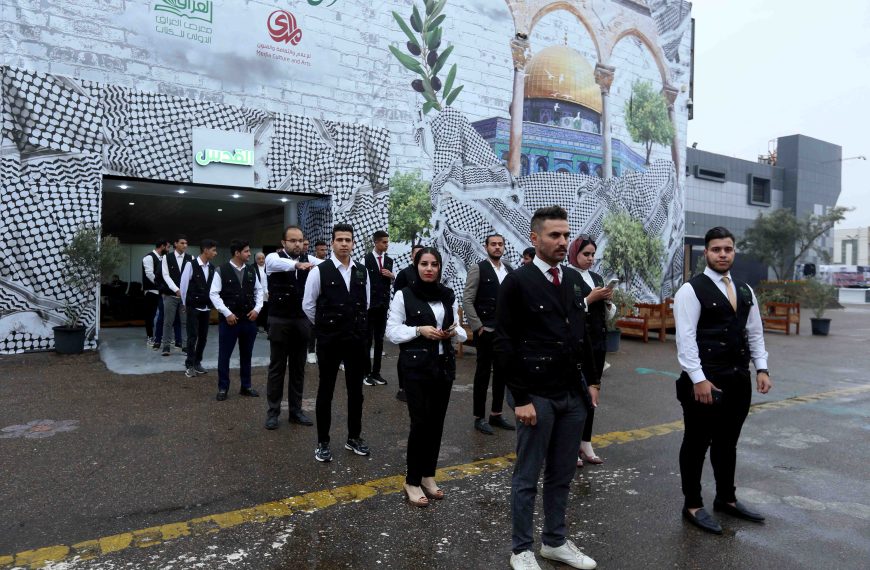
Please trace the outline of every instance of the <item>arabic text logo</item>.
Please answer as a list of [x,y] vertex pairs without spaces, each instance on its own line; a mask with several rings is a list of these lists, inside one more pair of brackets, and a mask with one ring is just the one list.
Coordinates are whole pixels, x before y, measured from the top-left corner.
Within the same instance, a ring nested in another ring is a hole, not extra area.
[[268,30],[271,37],[275,42],[280,42],[289,43],[295,46],[299,44],[302,38],[302,31],[297,25],[296,19],[293,14],[284,10],[276,10],[270,14],[267,23]]
[[213,4],[211,0],[204,1],[192,0],[158,0],[155,6],[155,11],[161,11],[168,12],[180,17],[185,17],[191,19],[197,19],[211,23],[213,18]]

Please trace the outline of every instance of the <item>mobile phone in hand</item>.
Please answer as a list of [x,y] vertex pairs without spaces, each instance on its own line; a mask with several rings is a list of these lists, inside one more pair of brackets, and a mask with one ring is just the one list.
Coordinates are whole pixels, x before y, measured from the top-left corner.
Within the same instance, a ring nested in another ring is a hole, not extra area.
[[616,278],[613,278],[607,283],[606,288],[611,289],[613,289],[619,284],[620,280]]

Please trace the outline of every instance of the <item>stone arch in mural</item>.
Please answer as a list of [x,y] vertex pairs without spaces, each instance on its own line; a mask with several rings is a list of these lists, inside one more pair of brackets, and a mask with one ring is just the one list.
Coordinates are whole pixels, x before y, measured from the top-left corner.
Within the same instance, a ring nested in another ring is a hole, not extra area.
[[565,11],[574,16],[590,36],[596,52],[597,62],[601,62],[602,59],[601,42],[594,28],[590,23],[586,16],[574,5],[577,3],[564,0],[558,0],[544,6],[536,12],[529,23],[528,29],[523,33],[530,35],[535,26],[548,14],[559,11]]

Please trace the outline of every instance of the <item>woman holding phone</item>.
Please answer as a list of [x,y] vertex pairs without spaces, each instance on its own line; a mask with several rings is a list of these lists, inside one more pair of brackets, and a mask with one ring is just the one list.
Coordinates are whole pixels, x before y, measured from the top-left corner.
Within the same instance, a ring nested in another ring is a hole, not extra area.
[[[589,235],[581,234],[569,245],[568,260],[571,266],[581,274],[587,314],[586,323],[586,333],[592,349],[596,378],[587,378],[590,390],[600,390],[601,376],[603,372],[606,352],[606,321],[615,314],[615,307],[610,301],[614,286],[605,287],[602,276],[590,270],[598,247]],[[592,464],[602,464],[603,460],[595,454],[591,444],[592,429],[594,418],[594,409],[588,412],[578,455],[577,466],[582,467],[585,462]]]
[[446,412],[455,375],[456,364],[452,339],[456,336],[461,343],[468,338],[459,322],[458,307],[453,291],[441,284],[442,258],[436,249],[426,246],[416,254],[413,261],[418,278],[396,293],[390,307],[386,330],[387,339],[400,346],[399,368],[404,378],[410,422],[407,450],[407,471],[403,493],[409,503],[417,507],[427,507],[430,500],[441,500],[445,496],[434,480]]

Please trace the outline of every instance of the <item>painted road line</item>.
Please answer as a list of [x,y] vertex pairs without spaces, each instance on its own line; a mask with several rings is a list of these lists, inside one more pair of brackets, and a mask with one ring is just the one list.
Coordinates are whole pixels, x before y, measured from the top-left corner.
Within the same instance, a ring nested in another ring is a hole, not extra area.
[[[288,517],[296,513],[310,513],[341,505],[360,502],[371,498],[401,492],[404,475],[395,475],[366,482],[303,494],[228,512],[209,515],[185,521],[166,524],[67,545],[58,545],[20,552],[13,555],[0,555],[0,569],[13,567],[40,568],[51,562],[59,562],[73,559],[88,560],[133,548],[147,548],[184,537],[209,534],[251,523],[260,523]],[[594,446],[599,448],[629,443],[682,431],[684,423],[680,420],[638,429],[612,432],[593,437]],[[439,481],[443,482],[506,470],[513,464],[516,454],[512,454],[439,469],[436,475]],[[870,384],[752,405],[751,414],[853,395],[870,391]]]

